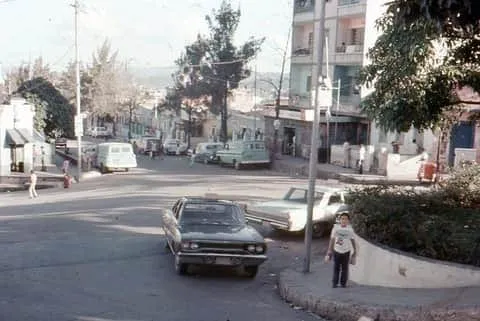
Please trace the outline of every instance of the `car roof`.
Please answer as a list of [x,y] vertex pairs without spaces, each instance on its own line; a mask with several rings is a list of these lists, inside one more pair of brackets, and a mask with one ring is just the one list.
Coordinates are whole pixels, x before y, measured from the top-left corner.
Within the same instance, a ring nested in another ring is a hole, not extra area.
[[[315,191],[318,192],[328,193],[343,192],[346,190],[344,188],[334,187],[320,185],[316,185],[315,187]],[[297,186],[291,186],[291,188],[301,189],[306,190],[304,189],[308,190],[308,186],[303,186],[299,185]]]

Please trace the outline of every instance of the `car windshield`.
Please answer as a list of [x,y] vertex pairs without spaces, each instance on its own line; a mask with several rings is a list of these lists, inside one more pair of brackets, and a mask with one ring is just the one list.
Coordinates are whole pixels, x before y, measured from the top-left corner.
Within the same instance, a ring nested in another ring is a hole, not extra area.
[[196,224],[219,225],[240,225],[244,223],[243,215],[241,211],[237,206],[228,204],[220,204],[216,203],[212,204],[198,203],[190,204],[186,203],[182,211],[181,218],[181,224]]
[[[291,188],[287,193],[284,198],[284,200],[298,203],[307,204],[308,196],[307,198],[308,193],[308,190],[306,189],[295,188]],[[324,195],[324,193],[319,192],[315,192],[315,202],[317,202],[321,201]]]

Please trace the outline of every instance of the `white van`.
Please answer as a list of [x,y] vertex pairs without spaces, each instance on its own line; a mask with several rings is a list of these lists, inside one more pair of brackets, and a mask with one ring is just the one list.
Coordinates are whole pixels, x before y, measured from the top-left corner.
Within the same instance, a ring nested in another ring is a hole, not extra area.
[[98,145],[97,154],[97,160],[96,164],[102,173],[110,172],[114,170],[123,170],[127,171],[131,168],[137,167],[136,157],[133,151],[132,145],[129,143],[124,143],[113,142],[109,143],[102,143]]

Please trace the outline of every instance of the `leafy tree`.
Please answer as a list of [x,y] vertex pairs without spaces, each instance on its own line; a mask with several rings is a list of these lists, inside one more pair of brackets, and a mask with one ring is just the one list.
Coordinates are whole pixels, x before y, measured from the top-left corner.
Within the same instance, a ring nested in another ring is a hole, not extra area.
[[450,124],[457,119],[463,103],[479,103],[475,102],[462,101],[457,92],[465,85],[480,91],[480,64],[478,58],[480,54],[480,42],[477,38],[480,18],[478,7],[474,11],[470,1],[441,1],[423,0],[401,1],[397,0],[390,3],[384,16],[376,22],[382,33],[368,53],[371,64],[362,69],[360,78],[361,82],[374,90],[362,103],[363,110],[386,130],[406,131],[412,126],[421,129],[429,129]]
[[[27,99],[35,105],[36,113],[36,123],[35,127],[39,129],[43,127],[43,131],[47,137],[53,137],[55,131],[61,130],[68,137],[73,137],[73,107],[63,95],[55,88],[51,82],[43,78],[39,77],[31,80],[28,80],[21,84],[16,93]],[[44,124],[40,122],[40,118],[44,117]]]
[[[259,51],[264,39],[256,39],[252,38],[238,47],[234,45],[234,36],[240,22],[241,12],[233,9],[230,1],[224,0],[221,4],[219,10],[213,10],[212,15],[208,15],[206,19],[210,33],[206,36],[199,35],[194,43],[186,47],[185,53],[180,58],[177,62],[178,65],[191,64],[199,66],[194,67],[194,72],[198,74],[198,80],[195,85],[200,87],[199,92],[203,92],[211,98],[211,111],[215,114],[221,114],[222,121],[221,126],[221,137],[223,141],[227,141],[227,120],[228,116],[227,103],[227,99],[231,91],[237,88],[241,80],[245,79],[250,75],[250,71],[247,66],[248,62],[256,56]],[[181,68],[180,73],[185,72]]]
[[[76,105],[76,67],[75,62],[70,62],[67,66],[65,71],[62,74],[58,85],[59,89],[72,105]],[[80,67],[80,94],[81,102],[80,102],[82,110],[92,110],[92,103],[93,80],[88,68],[81,64]]]

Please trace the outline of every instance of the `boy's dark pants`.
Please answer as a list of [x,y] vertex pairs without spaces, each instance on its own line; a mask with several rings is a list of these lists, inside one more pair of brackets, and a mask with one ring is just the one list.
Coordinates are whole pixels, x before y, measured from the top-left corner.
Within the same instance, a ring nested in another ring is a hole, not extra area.
[[346,286],[346,285],[348,278],[348,273],[350,256],[350,252],[343,253],[339,253],[334,251],[333,255],[334,267],[333,282],[333,286],[337,286],[339,282],[339,277],[341,286]]

